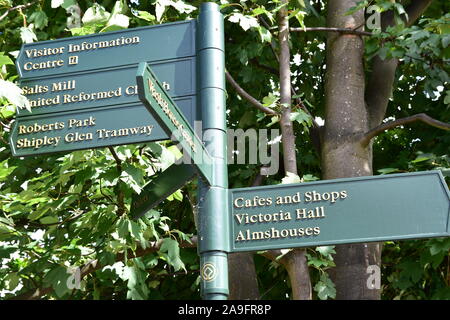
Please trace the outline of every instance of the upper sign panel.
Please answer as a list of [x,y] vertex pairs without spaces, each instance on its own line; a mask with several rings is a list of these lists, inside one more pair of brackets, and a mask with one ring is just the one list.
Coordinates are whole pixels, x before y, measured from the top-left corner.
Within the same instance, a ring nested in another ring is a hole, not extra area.
[[26,44],[22,47],[16,63],[21,79],[52,76],[63,74],[137,64],[142,61],[155,61],[181,58],[195,55],[195,20],[166,24],[84,36]]

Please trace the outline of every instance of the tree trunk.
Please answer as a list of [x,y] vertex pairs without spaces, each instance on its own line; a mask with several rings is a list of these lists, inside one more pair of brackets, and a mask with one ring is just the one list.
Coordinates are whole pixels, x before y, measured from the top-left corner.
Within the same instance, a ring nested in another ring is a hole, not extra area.
[[257,300],[260,298],[257,279],[253,257],[253,253],[249,252],[245,252],[243,253],[233,253],[228,255],[229,283],[229,300]]
[[[293,124],[290,119],[291,113],[291,98],[292,87],[291,83],[290,60],[289,35],[289,22],[287,6],[285,6],[278,11],[278,25],[279,29],[278,38],[280,47],[279,60],[280,92],[280,102],[282,109],[280,123],[282,133],[283,153],[285,175],[290,172],[298,175],[296,156],[295,137]],[[307,262],[305,249],[298,249],[292,251],[288,254],[290,258],[289,268],[287,268],[292,289],[292,298],[295,300],[310,300],[312,296],[311,284]],[[288,3],[288,0],[283,0],[282,3]]]
[[[364,102],[365,86],[365,78],[363,60],[364,43],[360,36],[347,34],[343,35],[330,33],[327,42],[327,70],[325,90],[326,99],[325,124],[322,137],[322,159],[323,179],[332,179],[346,177],[365,176],[372,175],[372,158],[371,143],[366,147],[362,146],[359,140],[362,134],[369,130],[369,116]],[[368,276],[367,269],[369,265],[380,263],[381,256],[378,244],[355,244],[336,246],[336,267],[330,273],[337,289],[337,299],[379,299],[380,295],[379,290],[368,288],[367,283]],[[364,25],[364,11],[360,10],[352,15],[344,15],[349,8],[356,5],[359,0],[333,0],[328,3],[327,27],[358,28]]]

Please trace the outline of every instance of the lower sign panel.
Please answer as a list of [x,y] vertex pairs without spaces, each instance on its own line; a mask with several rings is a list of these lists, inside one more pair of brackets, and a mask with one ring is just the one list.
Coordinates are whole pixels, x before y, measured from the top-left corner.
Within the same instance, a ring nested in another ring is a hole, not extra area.
[[[11,150],[14,156],[27,156],[58,152],[79,150],[126,144],[133,144],[154,141],[166,140],[170,138],[162,129],[141,103],[122,106],[90,109],[79,112],[71,112],[39,116],[34,117],[30,116],[17,119],[10,137]],[[175,99],[180,107],[188,114],[193,114],[196,107],[195,98],[193,96]],[[189,119],[193,122],[196,119]]]
[[342,179],[308,183],[237,189],[232,189],[229,194],[231,207],[231,247],[233,252],[242,251],[251,251],[364,242],[450,236],[449,224],[450,202],[449,192],[441,173],[437,171],[369,177]]

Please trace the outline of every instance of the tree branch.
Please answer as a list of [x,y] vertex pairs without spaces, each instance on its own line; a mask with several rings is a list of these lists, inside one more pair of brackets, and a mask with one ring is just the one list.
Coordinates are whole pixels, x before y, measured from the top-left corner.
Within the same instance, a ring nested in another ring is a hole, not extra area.
[[271,109],[264,106],[252,96],[249,94],[241,87],[239,85],[233,78],[229,73],[228,71],[225,72],[226,78],[227,80],[239,95],[246,100],[255,107],[260,110],[266,114],[273,116],[277,116],[278,114],[277,112]]
[[33,5],[39,1],[37,0],[38,1],[33,1],[29,3],[23,5],[19,5],[14,7],[12,7],[6,10],[0,17],[0,21],[1,21],[7,17],[9,13],[15,10],[19,10],[27,8]]
[[[283,150],[283,157],[286,174],[289,172],[296,174],[298,173],[297,169],[295,140],[295,136],[291,119],[292,90],[291,79],[290,60],[289,35],[289,21],[287,8],[284,5],[278,12],[278,38],[280,50],[279,51],[279,57],[280,103],[282,107],[282,112],[280,120],[280,125],[282,134]],[[280,2],[285,5],[289,0],[284,0]]]
[[122,163],[117,154],[112,146],[108,146],[108,148],[110,151],[112,155],[115,160],[117,169],[118,169],[119,173],[122,171],[121,163]]
[[259,62],[256,58],[253,58],[249,60],[249,62],[255,65],[261,69],[269,72],[273,75],[278,77],[279,76],[278,71],[277,69],[270,66],[265,65],[260,63]]
[[[117,204],[118,208],[117,213],[118,216],[122,216],[125,212],[124,196],[124,192],[120,189],[119,184],[119,182],[116,186],[117,194]],[[117,169],[120,177],[122,171],[122,162],[119,158],[117,154],[112,146],[107,146],[110,151],[112,155],[115,160]]]
[[450,124],[448,123],[442,122],[431,117],[424,113],[420,113],[415,115],[388,122],[380,125],[372,129],[366,133],[361,140],[361,144],[364,146],[368,145],[371,139],[385,131],[396,127],[402,125],[408,124],[417,121],[421,121],[431,126],[441,129],[446,130],[450,130]]
[[[45,288],[38,288],[17,296],[9,299],[12,300],[34,300],[38,299],[47,294],[51,293],[54,289],[51,287],[47,287]],[[133,253],[131,252],[127,254],[128,259],[131,259],[143,256],[149,253],[151,253],[159,250],[164,240],[163,239],[151,243],[151,247],[145,249],[139,248]],[[80,268],[80,280],[95,271],[100,269],[105,266],[100,264],[99,260],[95,259],[86,263],[85,265]],[[193,236],[190,240],[190,242],[184,241],[180,243],[180,247],[185,248],[192,248],[196,247],[197,243],[197,236]],[[120,261],[124,259],[124,254],[122,253],[117,255],[115,261]]]
[[416,20],[423,14],[430,4],[431,4],[432,0],[413,0],[409,6],[405,9],[408,15],[408,20],[406,24],[408,26],[410,26],[415,23]]
[[349,34],[365,36],[370,36],[374,35],[370,32],[364,31],[359,31],[354,29],[348,28],[342,28],[322,27],[314,27],[300,28],[296,27],[298,28],[290,28],[289,30],[292,32],[308,32],[317,31],[330,32],[334,32],[344,34]]
[[[385,116],[390,96],[391,96],[394,82],[395,74],[398,63],[398,59],[389,59],[383,60],[377,55],[373,60],[372,71],[366,89],[365,99],[369,115],[370,127],[373,128],[377,126],[381,123]],[[433,0],[413,0],[409,6],[405,8],[408,15],[408,20],[405,24],[410,27],[422,14]],[[394,25],[394,17],[391,11],[389,11],[382,14],[381,19],[382,29],[384,30],[389,26]]]

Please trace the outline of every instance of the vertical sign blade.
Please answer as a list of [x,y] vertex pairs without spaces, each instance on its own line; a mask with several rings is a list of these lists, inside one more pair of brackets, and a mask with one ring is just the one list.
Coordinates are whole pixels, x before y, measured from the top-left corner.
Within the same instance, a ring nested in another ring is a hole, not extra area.
[[144,62],[139,64],[136,78],[138,89],[140,99],[160,125],[173,140],[179,141],[183,148],[198,169],[202,176],[211,184],[213,184],[212,163],[211,158],[205,147],[179,109],[175,103],[167,93],[150,68],[147,63]]

